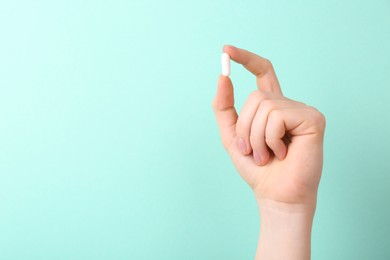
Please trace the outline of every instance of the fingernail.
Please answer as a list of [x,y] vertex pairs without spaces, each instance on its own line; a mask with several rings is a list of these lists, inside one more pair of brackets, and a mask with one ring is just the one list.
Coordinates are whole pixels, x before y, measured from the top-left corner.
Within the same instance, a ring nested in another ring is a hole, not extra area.
[[256,151],[253,151],[253,155],[255,163],[259,165],[260,163],[261,165],[261,159],[259,155]]
[[241,153],[246,154],[246,153],[247,150],[246,145],[243,139],[241,138],[240,137],[238,141],[239,151],[240,149]]

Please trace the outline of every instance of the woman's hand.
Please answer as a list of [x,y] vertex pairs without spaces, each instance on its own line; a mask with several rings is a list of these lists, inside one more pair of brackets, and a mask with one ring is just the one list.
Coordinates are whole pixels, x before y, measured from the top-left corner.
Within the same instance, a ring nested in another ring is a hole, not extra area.
[[247,99],[239,115],[237,113],[234,106],[233,86],[230,78],[220,75],[218,82],[217,93],[213,101],[213,107],[221,135],[223,144],[240,174],[253,190],[259,205],[269,205],[274,202],[280,205],[298,205],[315,209],[317,191],[322,171],[323,153],[323,141],[325,125],[325,118],[317,109],[287,98],[283,96],[279,83],[271,63],[267,60],[248,51],[231,46],[224,46],[223,51],[229,54],[232,60],[243,65],[247,69],[256,76],[257,88]]
[[317,109],[284,97],[271,63],[267,60],[248,51],[230,46],[225,46],[223,51],[229,54],[232,59],[241,64],[256,76],[258,89],[249,96],[238,116],[234,106],[233,86],[230,78],[220,75],[218,83],[217,94],[213,101],[213,106],[223,143],[239,173],[252,188],[258,202],[261,220],[261,230],[256,259],[266,260],[272,259],[309,260],[310,256],[311,229],[316,205],[317,192],[322,170],[323,154],[323,143],[325,124],[325,118]]

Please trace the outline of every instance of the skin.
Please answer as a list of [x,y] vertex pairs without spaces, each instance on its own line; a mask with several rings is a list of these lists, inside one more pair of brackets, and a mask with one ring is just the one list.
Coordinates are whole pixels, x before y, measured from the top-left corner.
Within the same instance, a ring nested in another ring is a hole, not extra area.
[[325,117],[316,109],[303,103],[289,99],[284,96],[272,65],[270,61],[246,50],[227,45],[222,50],[229,54],[232,60],[242,65],[256,77],[257,90],[253,91],[244,104],[239,115],[234,106],[234,90],[231,78],[221,75],[218,80],[217,92],[212,104],[224,147],[230,156],[234,165],[241,176],[253,190],[259,209],[261,221],[259,243],[255,259],[297,259],[301,260],[310,259],[310,246],[311,230],[316,204],[318,187],[321,176],[323,160],[323,144],[325,125]]

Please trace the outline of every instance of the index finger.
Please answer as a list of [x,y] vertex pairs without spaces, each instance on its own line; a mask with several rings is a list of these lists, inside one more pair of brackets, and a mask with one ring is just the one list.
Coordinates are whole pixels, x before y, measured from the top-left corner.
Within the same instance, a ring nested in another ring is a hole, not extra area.
[[246,50],[242,49],[230,45],[226,45],[222,48],[224,52],[228,53],[232,60],[238,63],[243,65],[246,69],[256,76],[256,80],[259,90],[263,90],[282,94],[282,93],[276,74],[270,61],[264,58]]

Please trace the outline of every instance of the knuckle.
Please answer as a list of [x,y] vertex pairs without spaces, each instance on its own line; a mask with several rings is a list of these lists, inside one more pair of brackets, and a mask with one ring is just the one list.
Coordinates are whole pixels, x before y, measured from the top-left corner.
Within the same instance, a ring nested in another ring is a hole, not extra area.
[[268,146],[273,147],[276,141],[277,140],[270,135],[266,135],[265,141]]
[[220,100],[216,97],[215,97],[212,102],[212,106],[213,110],[218,111],[220,111],[226,109],[228,108],[222,103],[224,102],[220,102]]
[[323,113],[320,112],[320,111],[313,107],[311,107],[312,111],[313,111],[312,116],[312,120],[314,124],[319,130],[324,131],[324,130],[326,126],[326,118]]
[[266,67],[269,69],[273,69],[273,67],[272,63],[269,59],[265,58],[264,62]]
[[257,90],[252,91],[249,95],[249,98],[252,99],[253,99],[257,100],[259,97],[259,91]]
[[222,139],[222,144],[225,150],[229,150],[229,143],[227,141],[223,140]]
[[286,98],[287,101],[291,102],[291,104],[294,104],[298,107],[307,107],[307,104],[303,103],[305,102],[290,99]]
[[217,104],[216,99],[213,99],[211,103],[211,105],[214,110],[217,109]]
[[274,100],[273,100],[268,99],[264,100],[260,103],[259,108],[260,110],[269,111],[273,109],[275,107],[276,103]]
[[316,113],[316,119],[315,119],[317,123],[321,128],[321,129],[325,129],[326,125],[326,119],[324,115],[320,112]]
[[259,100],[263,100],[267,98],[266,94],[262,91],[258,90],[256,90],[252,92],[251,93],[249,97],[252,99]]
[[273,121],[273,122],[282,120],[282,115],[281,111],[280,111],[276,109],[275,109],[270,112],[268,118],[269,116],[269,120]]

